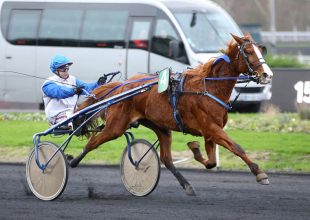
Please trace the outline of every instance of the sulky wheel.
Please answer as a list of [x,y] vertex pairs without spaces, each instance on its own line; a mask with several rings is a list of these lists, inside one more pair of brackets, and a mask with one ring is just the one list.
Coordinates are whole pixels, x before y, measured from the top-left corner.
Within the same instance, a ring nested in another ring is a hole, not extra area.
[[121,171],[121,178],[124,185],[127,190],[132,194],[140,197],[145,196],[151,193],[156,187],[158,183],[160,175],[160,162],[158,154],[155,148],[147,141],[142,139],[133,140],[130,144],[131,154],[132,158],[135,163],[138,162],[138,165],[136,166],[132,164],[129,158],[128,151],[128,147],[125,148],[121,159],[121,163],[120,167]]
[[35,148],[31,152],[26,165],[26,175],[28,184],[33,194],[38,198],[42,200],[53,200],[60,196],[64,190],[66,186],[68,177],[68,167],[67,162],[61,149],[58,150],[58,146],[52,143],[48,142],[43,142],[38,145],[38,153],[40,164],[45,165],[55,152],[57,151],[55,155],[50,161],[44,171],[41,170],[36,163],[35,156]]

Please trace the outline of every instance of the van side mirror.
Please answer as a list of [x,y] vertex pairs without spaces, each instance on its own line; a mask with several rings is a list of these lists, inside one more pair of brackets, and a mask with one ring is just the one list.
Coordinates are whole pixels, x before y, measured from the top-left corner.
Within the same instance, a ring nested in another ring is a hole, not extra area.
[[173,59],[177,59],[180,55],[180,42],[177,40],[173,40],[169,41],[169,57]]
[[176,40],[173,40],[169,41],[169,58],[173,59],[177,61],[185,64],[189,64],[188,60],[187,59],[185,50],[183,42]]

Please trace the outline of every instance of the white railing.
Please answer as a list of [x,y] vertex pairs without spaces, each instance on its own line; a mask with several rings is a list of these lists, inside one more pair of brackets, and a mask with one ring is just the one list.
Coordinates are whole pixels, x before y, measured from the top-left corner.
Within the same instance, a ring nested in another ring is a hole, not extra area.
[[279,31],[275,32],[261,32],[262,40],[264,42],[269,42],[273,43],[280,42],[310,42],[310,31],[290,31],[292,32],[284,31]]

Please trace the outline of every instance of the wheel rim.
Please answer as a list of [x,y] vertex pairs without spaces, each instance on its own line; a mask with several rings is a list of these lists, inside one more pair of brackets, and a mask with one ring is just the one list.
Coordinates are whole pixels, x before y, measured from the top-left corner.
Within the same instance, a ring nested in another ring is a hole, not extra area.
[[[60,149],[49,163],[44,172],[37,166],[35,159],[35,151],[33,150],[30,155],[26,167],[26,173],[28,185],[35,196],[42,200],[51,200],[55,199],[60,196],[63,191],[65,187],[67,182],[68,172],[67,164],[63,154]],[[38,152],[39,158],[41,164],[45,164],[55,152],[58,148],[56,145],[48,142],[44,142],[39,144],[38,148]]]
[[[145,196],[149,194],[156,188],[160,175],[160,165],[158,156],[156,151],[154,148],[149,151],[142,160],[137,168],[130,162],[128,155],[127,146],[123,153],[121,167],[121,175],[123,183],[126,189],[132,194],[136,196]],[[131,151],[133,161],[138,161],[149,149],[152,145],[150,143],[143,140],[137,140],[131,143]]]

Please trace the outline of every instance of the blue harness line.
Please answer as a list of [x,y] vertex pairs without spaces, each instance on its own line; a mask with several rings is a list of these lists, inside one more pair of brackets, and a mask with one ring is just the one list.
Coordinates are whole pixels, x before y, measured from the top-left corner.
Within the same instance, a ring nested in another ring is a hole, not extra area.
[[228,80],[244,80],[251,79],[249,80],[253,79],[254,81],[255,77],[251,76],[240,76],[238,77],[206,77],[205,80],[209,81],[213,81]]
[[116,86],[112,88],[112,89],[102,96],[98,98],[92,97],[95,98],[97,100],[101,99],[112,93],[114,91],[123,86],[133,83],[137,82],[141,82],[150,80],[158,78],[158,76],[156,76],[152,77],[145,78],[134,80],[128,81],[119,85]]
[[214,100],[225,108],[227,111],[232,109],[232,105],[231,107],[230,103],[226,103],[221,100],[215,96],[211,94],[208,92],[204,92],[203,95],[207,96]]
[[[206,77],[205,80],[213,81],[228,80],[254,80],[255,82],[255,77],[247,75],[243,75],[245,76],[231,77]],[[223,54],[218,57],[217,58],[217,59],[213,61],[212,66],[216,65],[217,64],[221,61],[226,61],[224,62],[229,63],[231,62],[229,57],[225,54]]]

